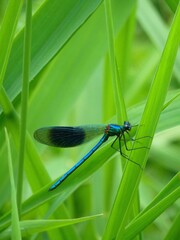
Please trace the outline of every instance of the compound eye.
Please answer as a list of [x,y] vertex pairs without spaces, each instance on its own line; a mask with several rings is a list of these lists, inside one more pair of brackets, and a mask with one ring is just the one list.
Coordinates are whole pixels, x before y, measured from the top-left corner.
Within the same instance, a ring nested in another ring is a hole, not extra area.
[[129,122],[125,121],[124,120],[124,125],[126,128],[129,124]]
[[128,121],[124,121],[124,126],[127,130],[131,130],[131,126],[129,122]]

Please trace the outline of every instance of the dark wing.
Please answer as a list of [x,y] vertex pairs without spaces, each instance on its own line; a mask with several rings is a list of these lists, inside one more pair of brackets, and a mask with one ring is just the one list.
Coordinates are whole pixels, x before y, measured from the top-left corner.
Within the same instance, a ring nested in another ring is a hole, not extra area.
[[82,144],[85,140],[85,132],[83,128],[79,127],[65,127],[56,126],[52,127],[49,127],[41,128],[35,131],[34,134],[34,138],[41,143],[52,146],[65,148],[67,147],[71,147],[76,146]]

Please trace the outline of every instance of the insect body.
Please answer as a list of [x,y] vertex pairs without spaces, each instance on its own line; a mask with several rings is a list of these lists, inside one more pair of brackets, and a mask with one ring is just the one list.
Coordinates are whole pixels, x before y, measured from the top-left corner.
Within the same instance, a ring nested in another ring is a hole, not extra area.
[[109,137],[116,136],[116,137],[112,145],[119,139],[119,151],[123,157],[127,158],[127,156],[123,153],[121,149],[121,145],[120,141],[123,140],[127,150],[126,140],[124,135],[126,132],[129,136],[129,132],[132,128],[131,124],[126,120],[123,125],[110,124],[106,125],[87,125],[75,127],[67,127],[63,126],[47,127],[41,128],[35,131],[34,135],[35,139],[41,143],[52,146],[65,148],[68,147],[73,147],[84,143],[90,140],[99,135],[103,135],[97,144],[80,160],[69,170],[52,185],[49,190],[53,190],[56,188],[72,173],[90,157],[103,143],[107,141]]

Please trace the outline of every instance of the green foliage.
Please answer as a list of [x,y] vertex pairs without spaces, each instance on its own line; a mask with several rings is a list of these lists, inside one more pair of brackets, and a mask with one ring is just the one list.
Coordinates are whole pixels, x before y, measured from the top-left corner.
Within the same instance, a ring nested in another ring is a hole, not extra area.
[[[177,2],[168,0],[168,5],[163,1],[160,6],[152,5],[151,1],[140,0],[137,5],[132,1],[82,1],[72,0],[62,1],[56,0],[32,1],[32,23],[31,19],[31,7],[23,6],[23,1],[11,1],[4,1],[4,12],[1,10],[0,49],[0,157],[1,161],[0,176],[0,239],[8,239],[12,236],[18,240],[22,236],[28,239],[164,239],[179,239],[179,209],[180,185],[179,181],[180,109],[180,57],[178,48],[180,40],[180,7]],[[137,150],[129,151],[123,150],[131,160],[138,163],[141,167],[123,158],[111,147],[113,139],[104,144],[100,149],[71,175],[54,191],[48,193],[48,187],[87,152],[97,140],[73,149],[57,149],[40,145],[33,138],[33,131],[40,127],[55,125],[77,125],[97,123],[116,123],[121,124],[128,119],[132,125],[138,124],[138,128],[133,128],[132,135],[138,140],[128,146]]]

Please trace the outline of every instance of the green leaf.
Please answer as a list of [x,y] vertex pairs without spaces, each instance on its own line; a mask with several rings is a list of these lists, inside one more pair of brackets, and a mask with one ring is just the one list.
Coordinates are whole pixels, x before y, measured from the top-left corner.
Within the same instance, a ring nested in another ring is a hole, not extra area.
[[[133,151],[130,155],[130,160],[137,162],[144,168],[147,158],[151,144],[160,115],[168,89],[171,79],[172,72],[180,40],[180,30],[179,26],[180,18],[180,7],[178,7],[174,20],[172,24],[166,44],[160,61],[159,66],[150,90],[147,101],[139,128],[137,133],[136,138],[141,140],[143,147],[137,151]],[[104,235],[104,239],[112,239],[118,236],[118,238],[122,237],[124,229],[126,218],[128,210],[132,203],[142,174],[142,170],[135,165],[128,163],[123,175],[121,183],[112,209],[106,229]],[[133,147],[138,149],[138,142],[135,141]],[[121,207],[119,210],[119,205]]]
[[[42,219],[40,220],[28,220],[22,221],[20,222],[20,226],[22,233],[23,237],[29,237],[29,235],[33,235],[32,234],[50,230],[57,228],[63,227],[76,224],[79,223],[88,221],[96,218],[102,215],[99,215],[101,214],[97,215],[90,216],[74,219],[69,219],[53,220],[55,219],[47,220]],[[9,237],[11,232],[11,228],[7,228],[4,232],[0,234],[1,239],[3,239]]]
[[6,71],[7,65],[9,58],[10,52],[12,47],[14,34],[16,29],[17,22],[19,17],[22,6],[23,1],[22,0],[20,1],[9,1],[3,21],[0,32],[0,47],[1,51],[0,58],[0,88],[3,82],[4,78],[4,76]]
[[153,221],[171,205],[177,200],[180,198],[180,192],[179,181],[180,173],[178,173],[166,186],[150,204],[138,215],[136,217],[126,228],[123,238],[126,239],[132,239]]
[[10,234],[11,238],[13,238],[20,239],[21,237],[20,225],[18,211],[16,196],[16,191],[14,178],[13,169],[12,159],[11,154],[10,143],[7,131],[5,128],[5,136],[7,145],[8,157],[9,172],[11,187],[11,198],[12,210],[11,229],[12,227],[11,236]]

